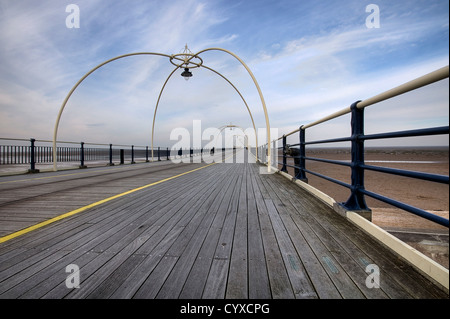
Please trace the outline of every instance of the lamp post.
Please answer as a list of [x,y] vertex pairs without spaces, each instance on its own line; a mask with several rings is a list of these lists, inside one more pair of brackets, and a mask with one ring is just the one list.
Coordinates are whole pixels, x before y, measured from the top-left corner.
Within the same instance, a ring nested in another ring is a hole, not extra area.
[[189,71],[189,68],[185,68],[183,73],[180,75],[184,77],[186,81],[189,80],[190,77],[192,77],[192,72]]

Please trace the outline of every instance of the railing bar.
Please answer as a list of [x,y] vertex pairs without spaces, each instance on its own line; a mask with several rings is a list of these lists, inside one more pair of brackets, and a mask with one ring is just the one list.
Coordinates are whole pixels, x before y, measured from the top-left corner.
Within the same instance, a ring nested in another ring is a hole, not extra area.
[[361,109],[366,107],[408,92],[422,87],[444,79],[449,77],[449,66],[446,66],[437,70],[420,77],[408,82],[389,90],[368,99],[362,101],[357,104],[357,108]]
[[449,126],[443,126],[441,127],[431,128],[412,130],[392,132],[373,134],[366,135],[358,137],[359,139],[364,140],[368,140],[388,138],[403,137],[427,136],[434,135],[449,134]]
[[368,165],[364,164],[359,167],[369,170],[390,174],[402,176],[413,178],[446,184],[449,184],[449,176],[434,174],[420,172],[404,170],[391,168]]
[[0,140],[9,140],[22,141],[29,142],[29,139],[12,138],[4,138],[0,137]]
[[296,129],[284,135],[286,136],[286,137],[298,132],[299,132],[300,129],[298,129],[300,128]]
[[[85,145],[94,145],[109,146],[109,144],[102,143],[86,142],[85,141]],[[75,144],[79,145],[81,143],[79,142],[61,141],[57,141],[57,143],[62,144]],[[126,145],[114,144],[114,146],[127,147],[132,146],[130,145]],[[51,143],[54,141],[48,140],[35,140],[41,142],[46,142]],[[138,148],[144,148],[147,146],[138,146],[136,145],[133,147]],[[1,139],[9,140],[13,140],[15,139],[4,138],[0,138]],[[29,140],[21,139],[16,139],[14,140],[20,140],[27,141]]]
[[306,125],[304,125],[300,128],[305,129],[306,129],[319,124],[336,118],[349,113],[351,112],[350,106],[336,112],[329,115],[323,118]]
[[327,180],[331,182],[335,183],[339,185],[350,189],[352,187],[351,185],[335,179],[318,173],[311,171],[307,169],[304,169],[304,171],[311,174],[316,176]]
[[321,158],[305,157],[305,160],[309,160],[322,162],[339,165],[344,166],[351,167],[352,164],[349,162],[340,161],[336,160],[323,159]]
[[347,142],[351,141],[351,137],[341,137],[343,138],[339,138],[331,139],[321,140],[305,142],[305,145],[316,144],[332,143],[341,142]]
[[379,194],[368,191],[364,189],[361,189],[358,191],[368,196],[384,202],[394,206],[402,209],[419,216],[437,223],[444,226],[449,227],[449,220],[437,215],[430,213],[426,211],[410,205],[391,199]]
[[[449,66],[447,66],[442,68],[418,78],[415,79],[399,86],[362,101],[355,106],[359,109],[378,103],[385,100],[425,86],[449,77]],[[350,106],[345,108],[323,118],[311,123],[302,126],[301,128],[306,129],[319,124],[338,117],[346,114],[351,112]],[[300,130],[298,129],[290,133],[284,135],[288,136]]]

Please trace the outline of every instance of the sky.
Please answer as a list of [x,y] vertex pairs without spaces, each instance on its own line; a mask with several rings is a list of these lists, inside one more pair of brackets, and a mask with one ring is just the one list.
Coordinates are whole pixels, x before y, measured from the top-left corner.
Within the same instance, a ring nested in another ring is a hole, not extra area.
[[[356,101],[366,99],[449,64],[449,3],[445,0],[419,0],[397,1],[373,0],[258,0],[136,0],[130,1],[114,0],[0,0],[0,137],[51,140],[59,110],[72,87],[92,68],[119,55],[138,52],[162,53],[168,55],[183,53],[186,43],[193,54],[209,48],[223,48],[238,56],[251,70],[262,92],[274,138],[349,106]],[[143,55],[124,58],[107,64],[92,73],[77,87],[65,106],[58,128],[58,140],[92,143],[150,145],[153,118],[159,94],[174,66],[166,56]],[[223,51],[211,50],[200,54],[203,64],[225,76],[236,89],[215,73],[205,68],[191,69],[193,77],[186,82],[180,75],[182,70],[177,70],[167,82],[162,92],[156,115],[154,145],[170,148],[177,141],[169,137],[174,130],[183,128],[193,133],[194,123],[201,123],[201,131],[232,124],[245,129],[252,129],[251,113],[258,131],[262,132],[261,144],[265,136],[266,120],[260,97],[252,78],[237,58]],[[447,79],[410,93],[366,108],[366,133],[383,132],[448,125],[449,84]],[[346,116],[307,130],[307,140],[347,136],[350,132],[350,117]],[[448,145],[448,135],[410,140],[379,141],[400,145]],[[296,134],[288,139],[290,143],[298,143]],[[365,9],[370,5],[376,5],[378,11]],[[249,113],[236,88],[249,106]]]

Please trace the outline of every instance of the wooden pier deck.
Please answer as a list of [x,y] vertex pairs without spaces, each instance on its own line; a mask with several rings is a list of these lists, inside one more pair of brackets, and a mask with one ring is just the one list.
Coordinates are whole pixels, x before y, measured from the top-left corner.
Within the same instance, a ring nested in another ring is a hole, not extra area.
[[[159,162],[107,168],[0,178],[0,237],[4,239],[0,246],[0,298],[55,299],[67,298],[210,299],[233,299],[354,298],[358,299],[373,298],[448,298],[448,294],[441,290],[407,263],[319,200],[278,174],[259,174],[259,165],[246,163],[176,164]],[[365,269],[371,263],[380,268],[380,288],[370,288],[365,284],[369,274]],[[70,274],[66,270],[67,265],[76,265],[80,271],[79,288],[68,287],[65,282]],[[7,236],[36,223],[40,226],[11,238]],[[68,212],[76,212],[70,216],[56,217]],[[39,224],[47,220],[53,221],[47,225]]]

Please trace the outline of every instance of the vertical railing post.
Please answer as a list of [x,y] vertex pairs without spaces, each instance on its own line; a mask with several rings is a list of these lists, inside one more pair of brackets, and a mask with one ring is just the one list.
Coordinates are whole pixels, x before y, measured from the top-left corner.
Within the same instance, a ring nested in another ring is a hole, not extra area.
[[85,160],[84,157],[85,153],[84,155],[84,142],[81,142],[80,159],[80,164],[79,168],[85,168],[88,166],[85,166],[84,161]]
[[160,147],[158,147],[158,161],[161,161],[160,154]]
[[297,163],[299,168],[295,177],[295,178],[300,180],[306,183],[308,183],[308,179],[307,179],[305,170],[306,166],[306,159],[305,161],[306,153],[306,132],[302,125],[299,129],[299,152],[298,157],[299,155],[298,161]]
[[166,155],[168,161],[169,159],[169,149],[167,146],[166,151]]
[[266,146],[264,145],[262,145],[262,153],[261,153],[263,157],[263,163],[266,164],[267,162],[266,158],[267,158]]
[[36,169],[35,164],[35,139],[33,138],[30,139],[31,144],[30,149],[30,169],[27,171],[30,173],[37,173],[40,171]]
[[110,144],[109,147],[109,164],[107,165],[111,166],[114,166],[113,159],[113,153],[112,144]]
[[124,153],[124,149],[120,149],[120,165],[124,165],[124,157],[125,157]]
[[134,145],[132,145],[131,152],[131,164],[135,164],[134,157]]
[[147,145],[146,148],[146,162],[149,162],[149,150]]
[[347,201],[342,205],[348,210],[357,212],[371,221],[371,211],[368,207],[365,201],[364,194],[359,191],[364,189],[364,168],[360,167],[364,164],[364,139],[360,139],[364,134],[364,109],[357,108],[358,101],[351,105],[351,133],[352,131],[351,140],[351,194]]
[[282,140],[283,146],[282,150],[283,158],[281,171],[284,172],[288,173],[287,166],[286,167],[287,162],[286,153],[286,137],[287,136],[283,135]]

